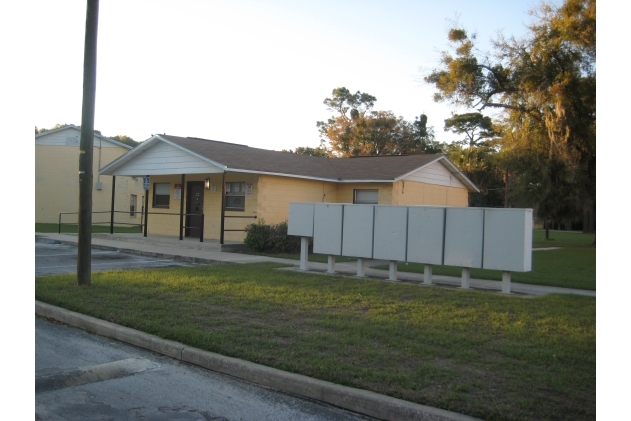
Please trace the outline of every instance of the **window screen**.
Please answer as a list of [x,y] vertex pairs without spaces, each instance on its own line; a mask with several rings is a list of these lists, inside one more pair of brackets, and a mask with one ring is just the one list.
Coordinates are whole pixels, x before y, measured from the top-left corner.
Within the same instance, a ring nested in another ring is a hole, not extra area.
[[154,194],[153,207],[169,207],[170,199],[170,183],[154,183]]
[[378,204],[378,189],[371,190],[365,189],[354,189],[354,202],[352,203],[359,204]]
[[245,182],[227,182],[226,185],[226,203],[225,208],[228,210],[245,210]]

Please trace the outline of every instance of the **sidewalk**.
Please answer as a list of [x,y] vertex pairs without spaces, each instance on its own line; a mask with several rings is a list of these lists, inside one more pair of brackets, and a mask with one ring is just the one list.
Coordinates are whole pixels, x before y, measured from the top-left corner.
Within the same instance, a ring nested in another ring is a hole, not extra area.
[[[295,260],[220,251],[218,241],[206,240],[202,243],[197,239],[184,238],[181,242],[178,238],[157,236],[143,237],[138,234],[92,234],[92,247],[106,249],[154,257],[179,260],[202,264],[222,264],[268,262],[274,262],[292,265],[288,270],[299,271],[299,261]],[[511,293],[533,296],[540,296],[554,293],[571,294],[596,297],[596,291],[534,285],[511,282]],[[495,292],[501,291],[501,281],[475,279],[471,278],[470,283],[471,289]],[[381,279],[388,282],[389,271],[376,269],[369,267],[386,264],[389,262],[372,260],[367,262],[365,273],[367,277]],[[78,238],[76,234],[36,233],[36,235],[69,244],[77,244]],[[456,277],[433,275],[432,280],[433,284],[443,287],[460,287],[461,279]],[[398,271],[397,281],[423,285],[423,274]],[[345,262],[335,264],[336,274],[352,276],[357,273],[357,266],[355,262]],[[308,262],[308,268],[310,272],[326,275],[327,263]]]

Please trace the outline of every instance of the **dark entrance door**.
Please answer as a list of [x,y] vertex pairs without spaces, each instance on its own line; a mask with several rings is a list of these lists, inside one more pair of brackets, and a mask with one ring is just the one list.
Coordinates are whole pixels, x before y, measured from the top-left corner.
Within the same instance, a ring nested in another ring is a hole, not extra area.
[[193,182],[188,182],[186,191],[187,191],[186,213],[189,214],[186,218],[186,223],[185,236],[190,237],[200,237],[201,219],[203,212],[204,186],[204,182],[199,182],[195,181]]

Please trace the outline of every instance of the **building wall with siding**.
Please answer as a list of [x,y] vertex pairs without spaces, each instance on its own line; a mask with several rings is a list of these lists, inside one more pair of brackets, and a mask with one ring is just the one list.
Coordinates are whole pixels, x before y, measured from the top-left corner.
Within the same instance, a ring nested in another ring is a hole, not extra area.
[[455,187],[433,184],[422,183],[411,181],[398,181],[393,184],[393,196],[392,205],[425,205],[448,206],[459,206],[464,207],[468,206],[468,190],[464,187]]
[[[58,223],[60,212],[78,212],[79,200],[79,159],[78,132],[75,128],[53,133],[49,136],[43,136],[36,139],[35,154],[35,222],[44,223]],[[94,140],[93,159],[93,188],[92,193],[93,211],[111,211],[112,176],[99,176],[99,143],[101,147],[100,166],[101,168],[129,150],[105,141],[99,142],[98,137]],[[116,182],[115,210],[128,212],[125,214],[117,212],[114,222],[139,223],[139,214],[135,218],[129,216],[130,194],[137,194],[139,210],[141,206],[142,180],[134,180],[130,177],[117,177]],[[110,214],[93,214],[93,222],[109,222]],[[77,224],[77,215],[63,215],[62,222]],[[96,184],[100,180],[103,184],[101,191],[96,189]]]
[[378,204],[384,204],[388,205],[392,204],[393,197],[392,194],[392,183],[339,183],[337,193],[337,203],[353,203],[354,199],[354,190],[359,189],[378,190]]
[[[184,213],[186,213],[186,202],[188,191],[188,183],[194,181],[204,182],[206,178],[210,180],[211,188],[214,184],[214,189],[204,190],[203,202],[204,222],[204,238],[216,240],[220,238],[222,191],[222,174],[196,174],[185,176],[184,188],[180,200],[174,198],[175,184],[181,184],[181,175],[151,176],[150,181],[149,202],[148,229],[148,235],[156,235],[179,236],[179,229],[181,200],[184,200]],[[245,195],[245,211],[226,211],[225,230],[235,229],[242,230],[247,225],[258,221],[252,217],[257,216],[258,198],[258,176],[252,174],[226,173],[226,182],[239,182],[252,183],[252,195]],[[154,183],[170,183],[170,202],[168,208],[154,207],[153,202]],[[224,237],[225,242],[242,241],[245,235],[243,231],[226,231]],[[229,218],[231,216],[247,217],[249,218]]]
[[289,202],[337,202],[337,188],[335,183],[304,179],[264,175],[260,175],[258,184],[259,192],[259,201],[257,210],[259,217],[264,219],[266,224],[276,224],[284,221],[288,219]]

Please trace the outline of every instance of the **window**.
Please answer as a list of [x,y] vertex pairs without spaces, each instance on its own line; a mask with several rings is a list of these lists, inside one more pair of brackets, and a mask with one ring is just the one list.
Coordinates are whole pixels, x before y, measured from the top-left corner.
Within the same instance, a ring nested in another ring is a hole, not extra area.
[[354,196],[353,203],[358,204],[378,204],[378,189],[354,189]]
[[131,195],[130,198],[130,217],[134,217],[136,216],[137,200],[137,196],[135,195]]
[[159,207],[168,208],[170,203],[170,183],[154,183],[153,207]]
[[238,210],[243,211],[245,208],[245,182],[226,182],[226,202],[225,206],[226,210]]

